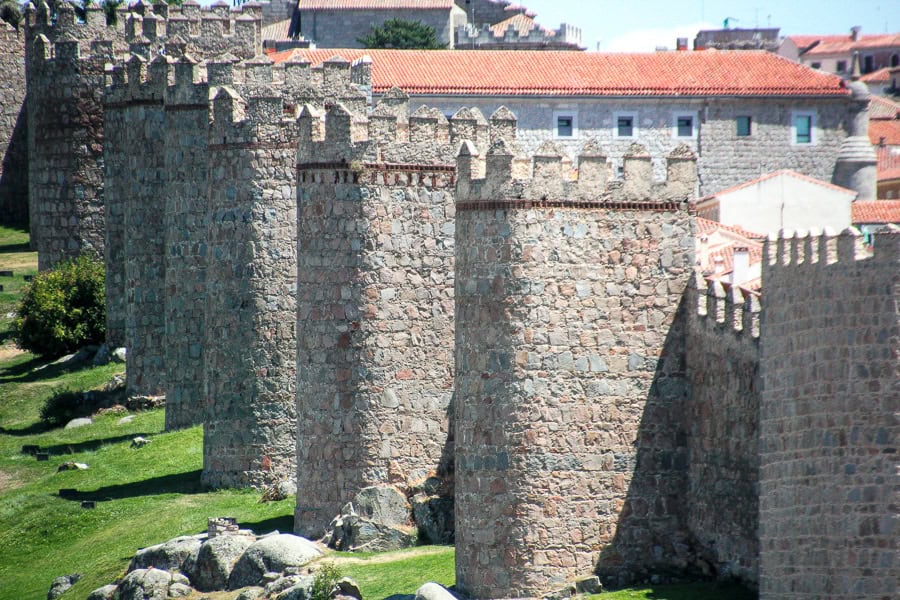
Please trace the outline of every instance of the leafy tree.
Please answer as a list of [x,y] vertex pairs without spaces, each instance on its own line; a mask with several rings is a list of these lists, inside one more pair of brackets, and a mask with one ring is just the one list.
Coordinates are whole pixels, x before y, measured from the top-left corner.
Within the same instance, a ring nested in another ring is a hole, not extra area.
[[0,20],[5,21],[17,29],[18,29],[23,20],[23,15],[21,7],[15,0],[3,0],[0,4]]
[[[111,26],[117,24],[117,10],[124,2],[124,0],[102,0],[101,6],[104,12],[107,25]],[[84,0],[89,2],[90,0]]]
[[386,21],[380,26],[373,26],[369,34],[356,40],[366,48],[375,49],[444,49],[445,47],[438,42],[434,28],[417,21],[407,21],[400,19],[391,19]]
[[103,343],[105,336],[105,268],[103,262],[83,255],[75,259],[62,262],[55,268],[38,274],[24,292],[16,311],[17,315],[13,323],[13,337],[19,347],[44,356],[57,356],[74,351],[86,345]]

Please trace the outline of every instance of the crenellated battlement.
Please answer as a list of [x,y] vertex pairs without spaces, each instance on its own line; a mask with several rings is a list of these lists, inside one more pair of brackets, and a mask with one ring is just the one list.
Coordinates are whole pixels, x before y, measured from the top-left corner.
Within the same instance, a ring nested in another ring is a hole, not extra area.
[[470,141],[463,142],[457,157],[459,184],[457,203],[465,206],[502,201],[517,203],[546,203],[550,205],[623,204],[664,210],[681,204],[694,196],[697,184],[696,156],[687,146],[681,145],[667,155],[667,179],[662,182],[653,181],[651,156],[643,146],[634,143],[624,158],[623,180],[611,180],[607,156],[594,140],[588,140],[577,157],[578,169],[572,169],[572,163],[553,142],[544,142],[530,159],[521,155],[508,134],[492,136],[490,146],[484,154]]
[[770,270],[788,268],[799,269],[823,269],[836,263],[850,263],[856,261],[872,259],[881,262],[896,262],[898,258],[898,243],[900,230],[892,224],[887,231],[876,235],[872,248],[867,247],[861,232],[852,226],[838,233],[831,229],[803,231],[782,230],[777,234],[772,234],[765,242],[763,252],[764,265]]
[[694,307],[701,322],[708,327],[725,331],[730,330],[737,334],[749,335],[757,342],[759,337],[759,323],[761,308],[760,298],[757,294],[737,286],[725,286],[719,281],[707,281],[700,272],[695,272],[689,290],[694,297]]

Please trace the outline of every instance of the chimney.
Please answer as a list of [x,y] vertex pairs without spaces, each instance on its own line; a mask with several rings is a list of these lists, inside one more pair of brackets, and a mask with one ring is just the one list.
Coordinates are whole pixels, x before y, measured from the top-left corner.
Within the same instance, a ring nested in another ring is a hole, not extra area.
[[749,250],[747,247],[739,246],[734,248],[733,258],[732,285],[740,285],[746,282],[749,278]]
[[688,38],[682,37],[676,38],[676,51],[688,51]]
[[850,37],[852,42],[857,42],[859,39],[861,28],[861,26],[853,26],[851,29]]

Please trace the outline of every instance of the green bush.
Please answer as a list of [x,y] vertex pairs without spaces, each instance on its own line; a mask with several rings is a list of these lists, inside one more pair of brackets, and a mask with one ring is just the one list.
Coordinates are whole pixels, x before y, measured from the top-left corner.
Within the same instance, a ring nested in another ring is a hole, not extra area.
[[62,262],[55,268],[36,275],[33,282],[24,290],[13,325],[13,337],[20,348],[45,356],[59,356],[76,350],[86,345],[103,343],[105,336],[105,269],[103,263],[83,255],[75,259]]
[[332,563],[324,563],[316,570],[311,592],[310,600],[330,600],[337,586],[338,581],[342,578],[342,574],[339,568]]
[[40,417],[42,421],[50,425],[62,425],[75,418],[85,416],[83,408],[83,393],[66,388],[55,389],[53,393],[46,401],[40,409]]

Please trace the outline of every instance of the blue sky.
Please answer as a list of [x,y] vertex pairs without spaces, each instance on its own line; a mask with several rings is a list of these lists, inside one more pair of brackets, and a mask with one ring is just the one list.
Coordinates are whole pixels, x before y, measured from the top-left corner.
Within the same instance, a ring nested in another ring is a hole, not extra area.
[[620,1],[598,0],[519,0],[523,4],[538,13],[537,21],[546,27],[557,28],[562,21],[582,27],[584,44],[591,50],[596,50],[598,41],[602,51],[651,51],[658,46],[674,47],[676,37],[693,38],[700,29],[721,28],[725,17],[732,17],[732,27],[780,27],[782,35],[849,33],[850,26],[861,25],[863,33],[900,32],[900,0],[693,0],[688,2],[671,0],[636,0]]

